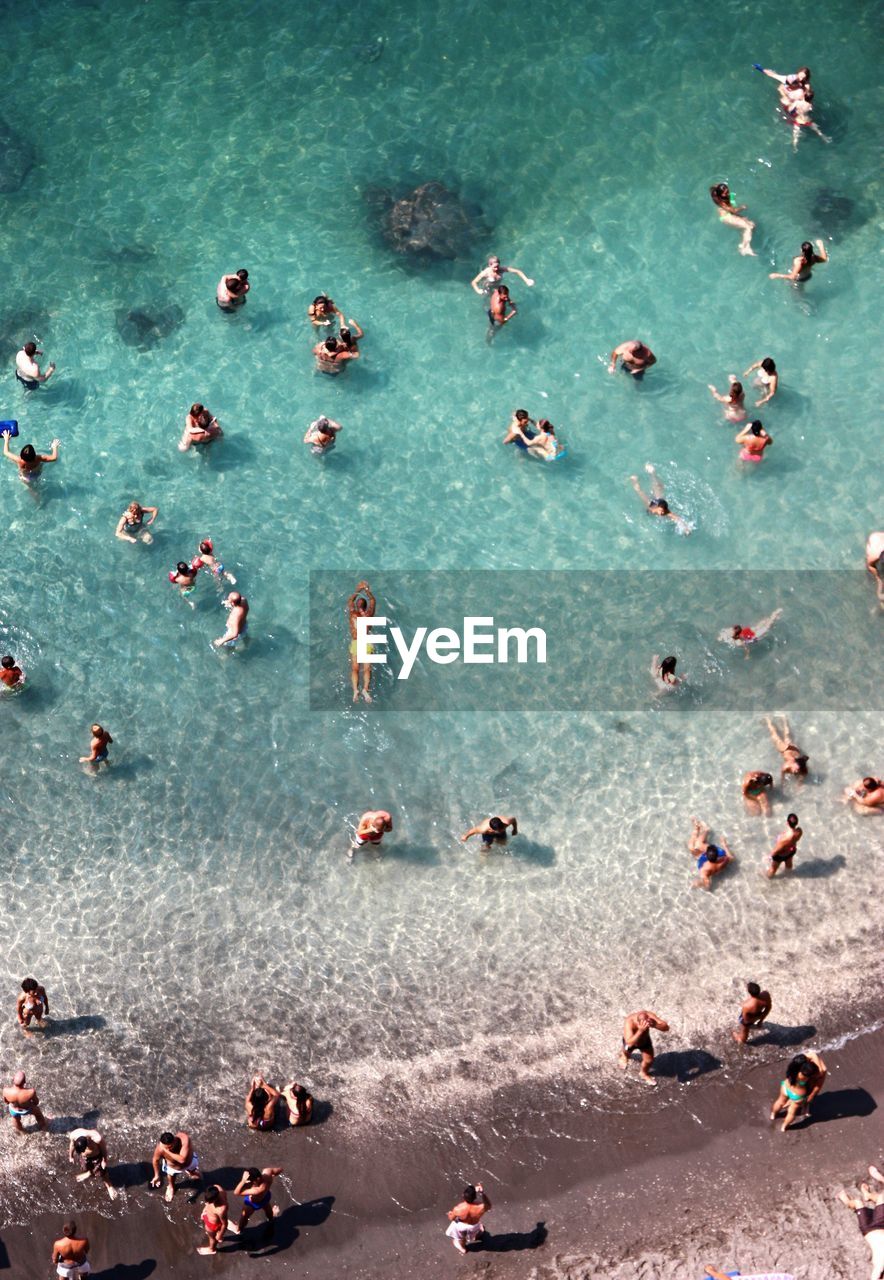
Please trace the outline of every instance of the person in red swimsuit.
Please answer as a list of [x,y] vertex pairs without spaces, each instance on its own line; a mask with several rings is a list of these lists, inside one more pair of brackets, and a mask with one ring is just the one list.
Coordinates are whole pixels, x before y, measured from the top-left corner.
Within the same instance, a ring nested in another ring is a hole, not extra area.
[[206,1188],[204,1195],[205,1204],[200,1218],[207,1234],[208,1244],[198,1248],[197,1252],[202,1255],[209,1256],[216,1254],[225,1233],[230,1227],[228,1220],[228,1201],[226,1192],[219,1184],[213,1184]]

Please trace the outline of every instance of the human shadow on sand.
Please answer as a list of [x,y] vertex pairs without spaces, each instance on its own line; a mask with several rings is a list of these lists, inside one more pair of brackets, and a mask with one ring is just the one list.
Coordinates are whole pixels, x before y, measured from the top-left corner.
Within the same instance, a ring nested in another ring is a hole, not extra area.
[[672,1051],[661,1053],[654,1059],[653,1073],[656,1077],[677,1079],[681,1083],[689,1082],[721,1067],[723,1062],[703,1049],[690,1049],[681,1051]]
[[0,1270],[4,1270],[9,1269],[11,1265],[9,1259],[8,1252],[4,1244],[0,1240]]
[[54,1116],[48,1119],[48,1132],[66,1134],[75,1128],[94,1128],[97,1124],[101,1113],[100,1109],[94,1108],[79,1115],[63,1116]]
[[812,1124],[847,1118],[862,1118],[872,1114],[877,1108],[877,1104],[869,1092],[861,1087],[851,1087],[824,1092],[813,1101],[805,1124]]
[[787,1026],[769,1023],[765,1023],[761,1034],[757,1036],[750,1036],[747,1043],[754,1047],[763,1045],[772,1044],[784,1047],[794,1047],[812,1038],[816,1033],[816,1026],[808,1025]]
[[146,1259],[135,1264],[120,1263],[100,1271],[91,1273],[91,1280],[145,1280],[156,1271],[157,1264],[154,1259]]
[[138,1162],[123,1162],[110,1165],[108,1169],[108,1180],[113,1188],[132,1188],[147,1185],[152,1175],[151,1165],[143,1160]]
[[836,874],[847,866],[847,858],[840,853],[829,859],[813,858],[799,862],[791,873],[798,878],[825,878]]
[[326,1196],[302,1203],[288,1206],[274,1222],[272,1233],[265,1224],[255,1228],[247,1227],[241,1237],[244,1247],[251,1257],[265,1258],[290,1248],[300,1234],[299,1227],[315,1227],[321,1225],[329,1217],[335,1196]]
[[58,1036],[70,1036],[86,1034],[90,1032],[103,1030],[106,1025],[106,1019],[100,1015],[80,1015],[69,1018],[51,1018],[46,1027],[43,1034],[47,1038]]
[[539,1221],[531,1231],[499,1233],[492,1235],[487,1232],[476,1245],[470,1248],[469,1252],[493,1252],[500,1253],[535,1249],[543,1245],[546,1241],[548,1233],[544,1222]]

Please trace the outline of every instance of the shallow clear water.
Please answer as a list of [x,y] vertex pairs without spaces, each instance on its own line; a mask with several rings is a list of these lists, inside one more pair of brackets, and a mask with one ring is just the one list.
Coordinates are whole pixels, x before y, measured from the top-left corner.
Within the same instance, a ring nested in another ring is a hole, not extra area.
[[[851,1000],[856,975],[879,948],[872,860],[881,858],[881,829],[833,803],[843,783],[880,769],[880,704],[839,713],[809,696],[788,709],[815,772],[799,801],[806,834],[799,877],[770,886],[755,874],[788,806],[781,798],[770,821],[745,816],[737,787],[743,770],[778,763],[756,715],[677,711],[598,705],[580,715],[499,706],[427,719],[364,708],[307,709],[308,571],[347,568],[356,580],[410,569],[861,568],[865,534],[882,526],[878,401],[867,339],[880,331],[872,260],[881,184],[870,121],[877,66],[873,7],[811,5],[796,48],[794,15],[733,4],[595,12],[563,4],[509,6],[503,23],[479,5],[325,6],[298,17],[281,4],[142,5],[54,3],[5,14],[5,62],[28,69],[0,111],[37,149],[21,190],[1,197],[8,277],[0,315],[7,371],[2,409],[38,447],[63,442],[34,499],[5,465],[0,492],[7,544],[0,635],[29,673],[29,689],[0,705],[6,938],[0,977],[8,993],[32,970],[82,1036],[31,1042],[25,1052],[65,1106],[84,1105],[77,1075],[87,1061],[110,1116],[136,1105],[158,1116],[172,1069],[194,1100],[237,1096],[250,1069],[299,1074],[343,1097],[402,1078],[431,1100],[471,1061],[486,1081],[575,1068],[611,1051],[622,1011],[647,1003],[670,1016],[675,1044],[691,1044],[731,1017],[741,980],[789,974],[777,1006],[784,1022],[814,1021],[823,997]],[[414,270],[386,248],[377,232],[377,187],[397,194],[438,178],[481,207],[488,227],[465,260]],[[733,435],[705,388],[772,353],[783,390],[762,416],[777,443],[751,475],[738,466]],[[232,656],[211,651],[224,623],[215,587],[201,581],[192,611],[165,578],[209,534],[251,601],[250,645]],[[362,361],[334,381],[312,371],[306,304],[323,289],[366,328]],[[785,71],[809,61],[828,147],[812,136],[793,155],[771,83],[750,70],[756,58]],[[493,249],[538,281],[511,287],[521,312],[490,347],[470,278]],[[691,893],[685,837],[695,810],[730,838],[741,864],[711,895]],[[515,406],[556,422],[569,457],[549,468],[499,446]],[[626,480],[655,461],[673,504],[697,525],[689,539],[645,517]],[[380,860],[345,861],[348,824],[374,804],[392,809],[397,827]],[[737,233],[718,224],[706,188],[726,178],[757,223],[757,260],[737,256]],[[149,351],[121,342],[116,313],[178,306],[184,321]],[[486,860],[457,834],[496,808],[517,812],[525,835]],[[15,347],[35,332],[59,370],[49,386],[28,398],[10,373]],[[227,435],[206,457],[176,450],[185,409],[196,398],[216,412]],[[832,255],[801,294],[766,276],[818,234]],[[640,387],[603,367],[615,342],[642,336],[660,359]],[[116,542],[114,522],[132,497],[161,508],[152,548]],[[222,317],[213,303],[218,275],[243,264],[254,284],[244,313]],[[95,717],[114,733],[113,769],[95,779],[77,768]],[[323,411],[345,424],[336,453],[318,460],[300,443],[308,422]],[[869,582],[833,575],[833,604],[875,612]],[[813,674],[812,638],[771,652]],[[329,678],[347,683],[343,642]],[[18,1034],[5,1026],[0,1041],[8,1058]]]

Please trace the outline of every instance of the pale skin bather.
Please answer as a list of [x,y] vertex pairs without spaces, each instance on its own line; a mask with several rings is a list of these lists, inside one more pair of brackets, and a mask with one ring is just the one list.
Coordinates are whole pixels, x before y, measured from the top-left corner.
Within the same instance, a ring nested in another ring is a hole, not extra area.
[[727,394],[719,393],[716,387],[712,384],[708,384],[708,388],[716,400],[724,406],[724,415],[731,422],[741,422],[746,416],[744,404],[745,394],[742,384],[733,373],[728,375],[729,389]]
[[692,530],[692,525],[681,516],[671,510],[668,503],[664,497],[664,487],[651,463],[646,463],[645,470],[650,477],[652,496],[648,496],[642,489],[636,475],[631,475],[629,479],[635,491],[642,501],[649,515],[666,519],[674,522],[680,534],[689,535]]
[[489,293],[502,282],[504,274],[508,273],[517,275],[527,287],[534,286],[534,281],[518,268],[513,266],[502,266],[499,257],[492,255],[488,260],[488,265],[477,274],[471,282],[472,289],[479,295]]
[[865,552],[865,558],[867,570],[872,576],[875,582],[877,599],[881,607],[884,608],[884,531],[874,531],[868,535]]
[[[115,532],[116,537],[134,544],[140,540],[146,544],[150,544],[153,539],[146,526],[152,525],[158,516],[158,508],[151,506],[143,506],[137,502],[133,501],[128,506],[126,510],[119,518]],[[145,522],[145,516],[149,517]]]
[[740,216],[746,209],[747,205],[736,205],[727,183],[720,183],[710,187],[710,195],[717,210],[721,222],[741,230],[742,234],[738,249],[739,254],[746,256],[756,256],[751,246],[752,235],[756,224],[747,217]]

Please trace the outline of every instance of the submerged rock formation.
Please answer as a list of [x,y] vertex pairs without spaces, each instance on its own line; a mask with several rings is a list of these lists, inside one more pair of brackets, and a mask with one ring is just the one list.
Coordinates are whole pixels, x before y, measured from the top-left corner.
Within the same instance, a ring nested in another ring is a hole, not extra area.
[[441,182],[431,181],[421,185],[402,197],[396,199],[389,191],[372,191],[365,194],[380,216],[380,228],[384,239],[395,252],[418,259],[455,259],[468,255],[475,242],[487,233],[481,210],[466,203]]
[[185,312],[176,304],[158,308],[149,308],[118,309],[115,313],[116,326],[122,341],[128,345],[144,350],[149,350],[156,346],[182,324],[185,318]]
[[8,194],[19,190],[35,161],[35,150],[29,141],[14,131],[4,120],[0,119],[0,194]]

